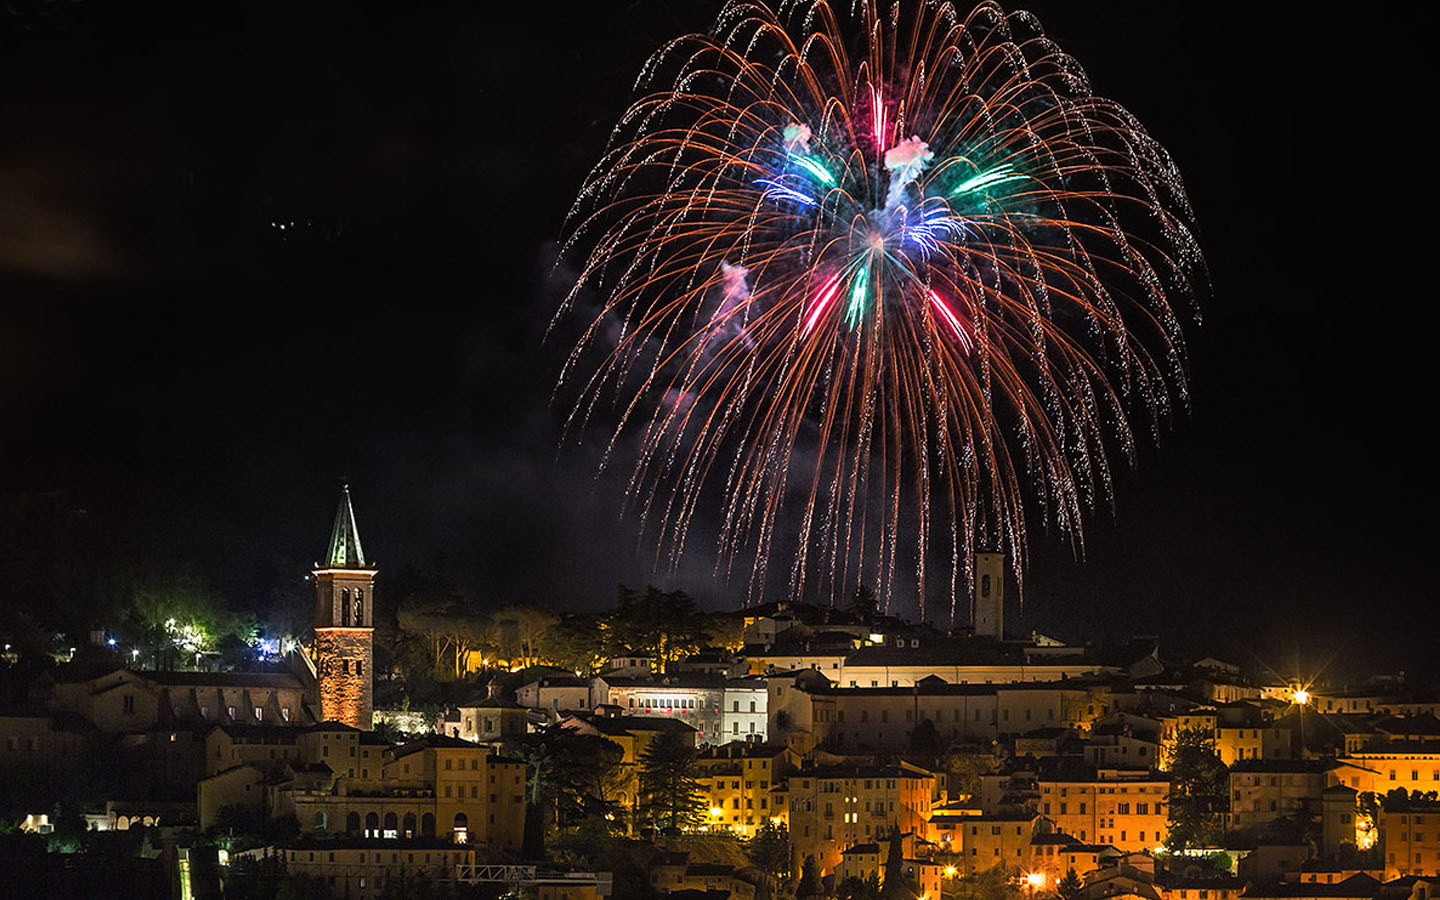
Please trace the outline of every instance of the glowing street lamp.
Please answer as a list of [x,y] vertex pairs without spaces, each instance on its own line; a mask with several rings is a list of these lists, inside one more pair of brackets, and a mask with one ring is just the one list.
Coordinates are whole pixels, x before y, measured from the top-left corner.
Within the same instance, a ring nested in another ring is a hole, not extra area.
[[1307,704],[1311,697],[1310,693],[1305,688],[1297,688],[1293,693],[1293,699],[1296,704],[1303,705]]
[[1047,880],[1044,872],[1035,871],[1024,874],[1024,879],[1026,886],[1032,891],[1038,891],[1044,889]]

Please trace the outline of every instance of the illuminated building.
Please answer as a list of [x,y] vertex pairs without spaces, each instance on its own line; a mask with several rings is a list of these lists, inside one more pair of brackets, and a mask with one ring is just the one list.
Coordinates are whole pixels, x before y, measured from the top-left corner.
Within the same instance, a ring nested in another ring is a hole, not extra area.
[[824,874],[834,871],[841,861],[840,850],[852,844],[878,840],[897,828],[902,832],[925,833],[934,799],[935,774],[905,762],[884,766],[847,764],[813,766],[793,773],[785,780],[784,792],[788,803],[788,823],[796,870],[806,856],[815,856]]
[[1259,828],[1278,818],[1319,810],[1324,789],[1338,780],[1329,773],[1344,768],[1343,764],[1330,760],[1247,760],[1236,761],[1231,768],[1229,779],[1231,797],[1229,827],[1236,830]]
[[1040,797],[1039,812],[1054,823],[1058,829],[1083,841],[1112,846],[1125,852],[1149,849],[1163,842],[1167,833],[1169,778],[1151,769],[1094,768],[1057,758],[1041,762],[1058,764],[1043,767],[1039,780]]
[[610,705],[619,708],[627,715],[660,717],[682,721],[696,730],[698,744],[716,744],[736,740],[764,742],[767,736],[768,691],[763,679],[730,679],[721,675],[694,673],[649,677],[632,677],[606,673],[593,679],[590,700],[592,706]]
[[374,581],[378,569],[367,563],[363,552],[347,485],[343,490],[324,563],[317,565],[313,572],[316,585],[315,634],[315,656],[321,720],[336,721],[367,731],[372,727],[373,691],[373,639]]
[[973,623],[975,636],[988,637],[997,640],[1004,640],[1004,594],[1005,572],[1004,557],[1002,553],[983,552],[975,554],[975,581],[973,603]]
[[664,896],[670,896],[672,892],[693,892],[694,897],[721,896],[736,900],[753,900],[756,894],[754,885],[739,876],[735,867],[730,865],[692,861],[687,851],[660,851],[652,860],[649,867],[649,879],[652,886]]
[[788,811],[773,807],[772,794],[778,777],[798,766],[799,756],[781,747],[737,741],[724,745],[703,748],[697,759],[697,782],[711,812],[706,821],[706,828],[728,830],[749,837],[773,818],[782,818]]
[[545,711],[553,715],[565,711],[581,711],[589,708],[591,681],[585,678],[549,676],[526,683],[517,689],[516,700],[520,705],[532,709]]
[[448,713],[441,721],[437,729],[442,733],[469,741],[484,743],[501,742],[527,734],[529,721],[529,710],[518,703],[501,697],[498,682],[492,681],[487,688],[487,696],[483,699],[462,705]]
[[951,682],[933,674],[907,684],[873,684],[845,687],[817,671],[807,670],[769,675],[770,738],[805,753],[816,747],[845,753],[904,752],[909,748],[912,731],[928,720],[940,742],[989,741],[1003,734],[1025,734],[1044,727],[1060,727],[1086,731],[1094,720],[1114,710],[1118,700],[1105,683],[1080,679],[1049,682]]
[[1426,800],[1381,798],[1377,824],[1386,878],[1433,873],[1440,869],[1440,801]]

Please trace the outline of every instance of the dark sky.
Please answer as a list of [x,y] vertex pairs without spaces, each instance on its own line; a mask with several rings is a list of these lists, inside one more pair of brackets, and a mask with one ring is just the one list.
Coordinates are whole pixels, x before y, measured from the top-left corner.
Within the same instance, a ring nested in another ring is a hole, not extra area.
[[[482,603],[540,600],[564,609],[608,602],[615,584],[653,577],[630,523],[616,523],[620,479],[596,478],[589,450],[560,449],[550,400],[557,354],[541,340],[558,295],[550,270],[566,207],[624,105],[643,59],[667,37],[708,27],[715,4],[652,0],[563,4],[191,4],[164,6],[16,0],[0,16],[0,494],[61,489],[103,526],[196,559],[238,604],[257,602],[280,572],[300,572],[322,550],[341,477],[350,478],[368,551],[391,569],[445,552]],[[1435,485],[1422,429],[1430,411],[1428,231],[1413,222],[1431,190],[1407,169],[1426,166],[1410,86],[1420,59],[1404,51],[1405,20],[1374,11],[1365,21],[1294,18],[1274,5],[1043,2],[1028,6],[1087,70],[1097,92],[1124,103],[1173,154],[1186,178],[1214,281],[1202,328],[1191,328],[1193,410],[1121,483],[1116,508],[1089,521],[1084,560],[1034,525],[1024,607],[1027,624],[1069,637],[1161,633],[1169,643],[1287,668],[1339,654],[1340,665],[1425,666],[1433,643]],[[710,581],[702,547],[678,580],[712,605],[738,604],[742,589]]]

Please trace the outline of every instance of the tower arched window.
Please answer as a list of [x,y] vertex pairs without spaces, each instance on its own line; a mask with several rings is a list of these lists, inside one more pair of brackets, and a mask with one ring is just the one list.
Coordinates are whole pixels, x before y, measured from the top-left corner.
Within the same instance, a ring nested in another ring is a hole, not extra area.
[[988,598],[991,592],[991,576],[988,574],[983,574],[981,580],[981,596]]
[[350,607],[350,588],[341,588],[341,604],[342,625],[349,625]]
[[364,626],[363,609],[363,589],[356,588],[354,595],[354,607],[353,624],[356,626]]

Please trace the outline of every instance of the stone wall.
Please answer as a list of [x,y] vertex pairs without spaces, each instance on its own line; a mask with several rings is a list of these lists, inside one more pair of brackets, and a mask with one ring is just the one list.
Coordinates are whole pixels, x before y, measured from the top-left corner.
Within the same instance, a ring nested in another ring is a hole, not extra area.
[[321,718],[325,721],[337,721],[364,730],[372,728],[373,678],[373,630],[368,628],[316,628],[317,668],[319,672],[319,694]]

